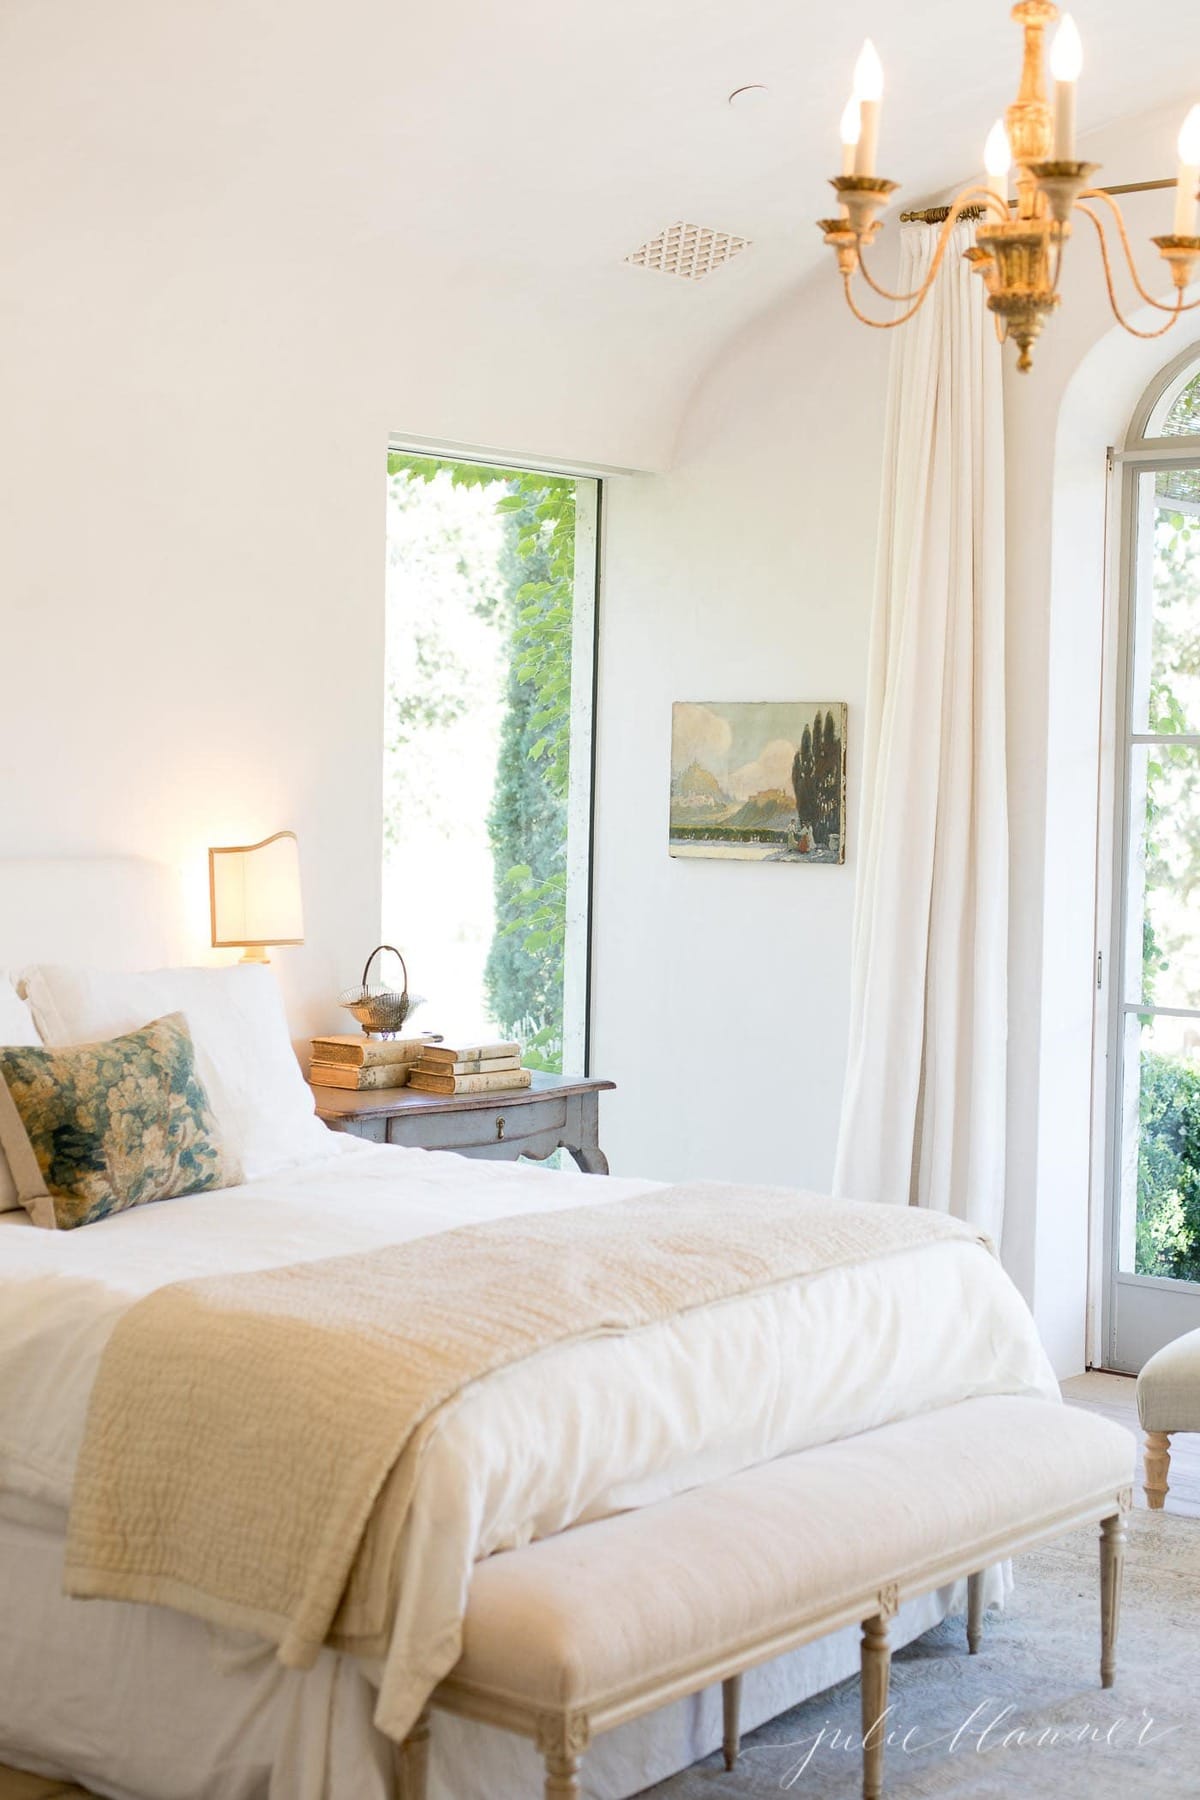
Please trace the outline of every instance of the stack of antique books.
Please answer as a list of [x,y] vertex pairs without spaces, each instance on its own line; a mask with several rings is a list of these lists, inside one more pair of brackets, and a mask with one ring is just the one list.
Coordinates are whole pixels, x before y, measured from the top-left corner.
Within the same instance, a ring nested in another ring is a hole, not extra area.
[[416,1090],[443,1095],[467,1094],[522,1089],[531,1086],[532,1073],[521,1066],[521,1046],[516,1042],[495,1043],[425,1044],[409,1075],[409,1086]]
[[374,1038],[359,1034],[334,1034],[313,1039],[309,1078],[314,1085],[354,1090],[392,1089],[405,1086],[418,1059],[429,1046],[428,1038]]

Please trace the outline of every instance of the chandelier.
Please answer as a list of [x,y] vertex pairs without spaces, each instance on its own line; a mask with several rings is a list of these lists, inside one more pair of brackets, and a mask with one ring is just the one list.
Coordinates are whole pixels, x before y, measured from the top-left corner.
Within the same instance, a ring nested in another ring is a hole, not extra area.
[[[1062,18],[1050,53],[1055,99],[1048,101],[1044,68],[1045,28],[1059,16],[1054,0],[1018,0],[1011,13],[1024,32],[1024,60],[1018,97],[988,135],[984,156],[986,180],[962,190],[949,205],[926,279],[910,293],[893,294],[872,277],[865,255],[881,228],[876,216],[899,186],[875,173],[884,70],[869,39],[856,64],[853,94],[842,119],[843,172],[831,181],[839,200],[839,217],[818,221],[826,242],[834,250],[849,306],[861,323],[887,330],[908,321],[925,300],[943,264],[955,224],[965,218],[976,222],[975,243],[964,255],[984,283],[1000,341],[1013,340],[1019,351],[1018,369],[1031,368],[1033,346],[1046,320],[1058,306],[1063,249],[1078,214],[1088,219],[1097,232],[1108,296],[1115,318],[1134,337],[1160,337],[1200,302],[1183,299],[1200,254],[1197,220],[1200,184],[1200,104],[1191,108],[1180,134],[1173,231],[1151,239],[1169,268],[1176,295],[1172,305],[1155,298],[1140,280],[1121,210],[1110,192],[1090,185],[1099,165],[1076,160],[1075,101],[1083,47],[1070,15]],[[1140,330],[1128,322],[1118,303],[1106,218],[1118,241],[1134,289],[1143,302],[1169,317],[1156,329]],[[875,294],[904,308],[895,318],[870,319],[856,303],[852,285],[857,274]],[[1009,201],[1010,173],[1015,169],[1016,199]]]

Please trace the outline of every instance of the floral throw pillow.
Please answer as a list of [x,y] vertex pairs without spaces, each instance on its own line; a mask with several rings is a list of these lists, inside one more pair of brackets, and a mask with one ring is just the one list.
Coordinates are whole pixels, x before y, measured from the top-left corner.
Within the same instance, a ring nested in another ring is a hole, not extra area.
[[222,1147],[205,1088],[196,1073],[194,1047],[184,1014],[172,1013],[136,1031],[104,1042],[54,1049],[21,1046],[0,1049],[0,1142],[12,1168],[19,1199],[36,1225],[69,1230],[133,1206],[236,1184],[242,1171]]

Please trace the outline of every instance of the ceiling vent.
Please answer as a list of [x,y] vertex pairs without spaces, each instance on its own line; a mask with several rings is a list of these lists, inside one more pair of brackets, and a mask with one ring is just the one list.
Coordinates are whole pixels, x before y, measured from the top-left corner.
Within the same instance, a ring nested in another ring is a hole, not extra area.
[[623,259],[629,264],[692,281],[702,280],[749,246],[750,240],[732,234],[686,222],[679,222],[671,225]]

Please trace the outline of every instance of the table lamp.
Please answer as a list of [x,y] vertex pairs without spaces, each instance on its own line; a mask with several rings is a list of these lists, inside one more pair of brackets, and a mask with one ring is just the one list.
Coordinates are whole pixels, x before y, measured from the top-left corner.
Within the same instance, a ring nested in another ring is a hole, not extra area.
[[269,945],[298,945],[304,942],[298,843],[295,832],[281,831],[256,844],[209,848],[211,931],[213,947],[240,947],[243,951],[241,962],[267,964]]

